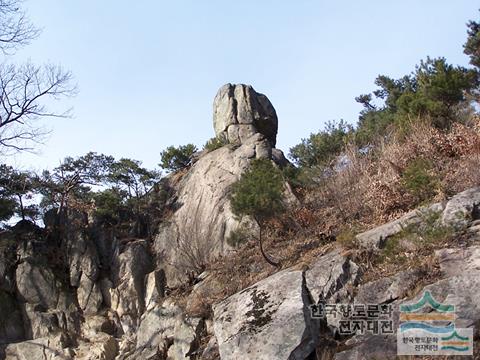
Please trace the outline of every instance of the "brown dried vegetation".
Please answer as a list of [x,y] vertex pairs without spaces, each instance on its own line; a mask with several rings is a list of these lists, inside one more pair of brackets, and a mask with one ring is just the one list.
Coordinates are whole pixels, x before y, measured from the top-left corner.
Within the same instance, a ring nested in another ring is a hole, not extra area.
[[[422,284],[430,282],[439,276],[438,265],[432,254],[434,249],[450,245],[454,238],[446,236],[441,242],[430,243],[415,251],[416,256],[405,256],[402,262],[371,252],[361,251],[355,248],[354,239],[355,234],[392,220],[425,203],[441,201],[454,194],[471,187],[480,185],[480,118],[474,117],[466,124],[455,123],[449,131],[436,129],[424,121],[417,121],[411,124],[411,130],[407,136],[399,134],[381,142],[367,152],[362,152],[354,145],[348,144],[344,151],[349,163],[342,169],[306,188],[297,189],[302,200],[301,205],[269,221],[265,236],[265,247],[272,256],[282,261],[282,268],[305,269],[314,260],[339,245],[360,264],[365,274],[363,281],[393,274],[401,269],[416,268],[425,271],[426,276]],[[192,304],[195,313],[211,313],[211,305],[245,288],[278,271],[263,260],[252,238],[236,249],[207,265],[207,272],[222,286],[212,287],[210,293],[197,304]],[[417,186],[421,191],[415,192]]]

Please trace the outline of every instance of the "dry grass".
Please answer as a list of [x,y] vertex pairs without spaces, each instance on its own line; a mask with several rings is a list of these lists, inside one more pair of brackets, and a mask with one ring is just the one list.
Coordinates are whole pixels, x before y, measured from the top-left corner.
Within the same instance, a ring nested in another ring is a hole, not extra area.
[[189,296],[189,303],[185,310],[192,316],[201,316],[210,317],[212,313],[212,305],[236,293],[282,269],[293,268],[301,269],[309,265],[312,261],[331,250],[335,246],[333,239],[321,236],[308,238],[297,233],[282,233],[283,229],[278,229],[279,223],[269,225],[265,235],[264,246],[267,252],[274,258],[281,262],[281,269],[276,268],[268,264],[260,253],[256,239],[252,238],[238,250],[234,250],[210,263],[206,270],[209,274],[209,278],[203,282],[201,292],[198,297],[193,293],[189,294],[189,291],[181,291],[185,296]]
[[[412,131],[406,138],[401,135],[393,135],[388,142],[383,141],[374,149],[365,154],[352,144],[347,145],[345,154],[350,161],[346,167],[332,176],[321,180],[306,193],[304,199],[304,213],[309,213],[311,219],[308,221],[318,227],[320,232],[336,235],[350,227],[359,231],[385,223],[426,202],[440,201],[454,194],[474,186],[480,185],[480,134],[479,119],[475,118],[470,125],[455,124],[449,132],[435,129],[426,122],[417,121],[411,125]],[[415,193],[405,183],[405,175],[411,165],[420,158],[432,166],[425,169],[425,175],[431,179],[431,185],[428,189],[429,194]]]

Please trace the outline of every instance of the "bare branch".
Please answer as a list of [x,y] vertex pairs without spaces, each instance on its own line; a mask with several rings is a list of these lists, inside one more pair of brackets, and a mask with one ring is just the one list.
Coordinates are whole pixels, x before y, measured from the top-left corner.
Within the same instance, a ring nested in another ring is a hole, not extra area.
[[21,0],[0,0],[0,50],[6,55],[11,54],[20,48],[28,44],[40,34],[40,29],[37,28],[30,22],[25,13],[20,6],[23,1]]
[[72,74],[63,70],[60,66],[52,65],[46,65],[40,68],[28,63],[18,67],[14,65],[0,65],[0,148],[7,148],[19,151],[29,149],[31,142],[39,142],[48,132],[37,125],[39,118],[56,117],[64,118],[70,116],[70,110],[57,112],[49,110],[45,104],[50,103],[64,97],[72,96],[76,93],[76,89],[72,82]]

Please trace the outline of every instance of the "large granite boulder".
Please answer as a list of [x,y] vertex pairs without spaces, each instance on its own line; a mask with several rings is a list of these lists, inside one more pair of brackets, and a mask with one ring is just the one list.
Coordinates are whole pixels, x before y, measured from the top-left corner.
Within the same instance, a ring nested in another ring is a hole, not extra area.
[[[229,144],[213,151],[200,154],[189,170],[182,177],[178,174],[173,174],[167,180],[174,196],[167,202],[173,211],[172,215],[161,224],[154,243],[154,250],[157,256],[158,269],[164,269],[168,287],[176,287],[189,279],[193,274],[197,275],[204,270],[202,266],[214,257],[231,249],[226,240],[234,232],[241,228],[250,232],[256,231],[258,225],[250,219],[241,220],[235,217],[230,208],[229,197],[231,185],[240,179],[252,160],[262,158],[272,159],[278,166],[287,166],[288,162],[281,151],[275,148],[278,121],[274,108],[266,96],[258,93],[250,86],[227,84],[220,89],[214,101],[214,126],[217,137],[227,139]],[[296,200],[287,184],[285,188],[285,202],[292,202]]]
[[476,188],[471,188],[455,195],[447,202],[442,216],[442,220],[445,225],[449,225],[458,228],[464,228],[472,220],[479,217],[480,215],[478,207],[480,206],[480,187],[474,187]]
[[242,143],[251,136],[257,133],[262,133],[272,146],[275,146],[278,124],[277,116],[274,107],[266,96],[255,91],[252,86],[241,84],[234,85],[230,84],[226,84],[220,88],[214,100],[213,109],[213,115],[215,132],[217,137],[223,138],[232,143]]
[[219,346],[220,355],[223,360],[236,359],[287,359],[292,352],[302,341],[302,336],[307,326],[304,313],[305,307],[302,297],[302,272],[286,270],[275,274],[238,293],[233,295],[224,301],[214,306],[214,330]]
[[306,359],[314,354],[321,338],[330,334],[323,333],[320,322],[312,318],[309,306],[317,302],[320,296],[334,302],[341,297],[347,301],[350,297],[342,291],[356,284],[358,273],[357,265],[336,250],[320,257],[305,271],[287,269],[277,273],[233,295],[214,306],[214,330],[222,360],[237,359]]

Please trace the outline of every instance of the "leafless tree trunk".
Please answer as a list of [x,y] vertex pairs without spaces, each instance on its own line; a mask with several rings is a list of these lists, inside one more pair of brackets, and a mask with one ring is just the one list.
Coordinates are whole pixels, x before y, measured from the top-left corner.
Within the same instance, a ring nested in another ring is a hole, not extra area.
[[259,234],[258,239],[260,251],[263,257],[266,261],[268,263],[273,266],[278,267],[282,266],[280,262],[275,260],[269,255],[264,251],[263,244],[263,237],[262,239],[263,233],[263,224],[261,219],[257,217],[255,217],[255,221],[258,223],[259,227]]

